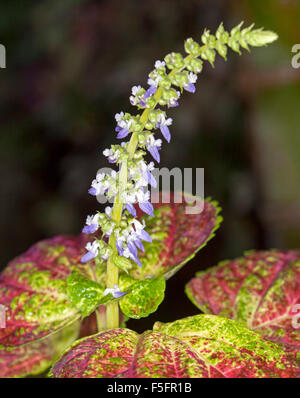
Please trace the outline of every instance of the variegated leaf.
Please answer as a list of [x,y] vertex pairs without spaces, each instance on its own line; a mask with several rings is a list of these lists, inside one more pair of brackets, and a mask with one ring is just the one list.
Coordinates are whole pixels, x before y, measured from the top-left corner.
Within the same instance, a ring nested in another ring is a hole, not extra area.
[[12,348],[3,348],[0,352],[0,377],[5,378],[22,377],[30,375],[37,375],[45,371],[53,364],[53,360],[60,355],[63,350],[76,340],[78,336],[80,325],[79,321],[75,321],[69,325],[45,338]]
[[[219,215],[220,210],[215,202],[208,200],[204,201],[190,195],[178,193],[175,198],[173,194],[167,197],[169,204],[155,203],[155,218],[138,215],[146,221],[147,230],[152,239],[151,243],[144,242],[145,253],[138,253],[142,263],[142,268],[135,265],[129,272],[130,278],[126,278],[128,270],[121,272],[120,282],[121,290],[128,294],[120,299],[120,306],[122,310],[126,311],[126,315],[136,318],[147,316],[154,311],[163,299],[162,294],[159,298],[156,305],[147,306],[143,310],[141,305],[133,305],[133,299],[135,288],[139,289],[142,285],[136,282],[148,278],[163,277],[167,279],[176,272],[189,260],[214,236],[214,232],[219,226],[221,219]],[[92,311],[97,305],[105,304],[114,299],[111,295],[101,298],[101,290],[105,290],[106,278],[104,262],[96,271],[98,280],[102,286],[98,286],[94,282],[85,280],[77,275],[68,277],[72,282],[72,287],[67,291],[71,294],[70,298],[84,316]],[[93,295],[94,304],[82,293],[89,286],[89,292]],[[150,289],[144,289],[143,300],[149,303],[154,301],[150,294],[147,300],[145,294],[146,290],[150,293]],[[122,276],[132,283],[126,283],[126,290],[122,284]],[[192,206],[197,209],[196,214],[188,214]],[[128,302],[133,307],[129,310]],[[142,299],[134,298],[135,302]],[[88,312],[84,307],[89,306]],[[163,199],[158,196],[158,200]]]
[[[61,236],[39,242],[31,247],[28,251],[11,261],[0,275],[0,304],[5,306],[6,312],[6,328],[0,329],[0,360],[4,348],[15,347],[35,341],[54,333],[75,320],[90,313],[94,307],[104,302],[98,303],[98,299],[88,306],[82,295],[76,298],[74,294],[76,287],[74,282],[72,301],[70,298],[66,280],[71,273],[77,272],[84,278],[96,277],[101,289],[105,287],[105,263],[95,269],[93,260],[85,265],[80,263],[87,241],[94,238],[86,235],[81,235],[77,237]],[[156,218],[151,220],[147,231],[151,234],[153,242],[146,247],[147,253],[142,259],[143,267],[142,271],[137,267],[131,271],[132,286],[139,280],[149,277],[158,277],[162,275],[167,279],[175,272],[199,250],[212,236],[220,221],[219,210],[214,202],[206,201],[204,205],[204,210],[199,214],[185,214],[186,208],[190,206],[186,203],[179,204],[173,203],[166,205],[160,203],[153,205],[156,209]],[[92,266],[94,275],[89,272]],[[0,364],[0,376],[2,371]]]
[[160,278],[146,279],[143,281],[138,282],[133,285],[129,293],[122,297],[120,301],[120,308],[124,314],[130,318],[138,319],[142,317],[146,317],[155,311],[164,299],[164,295],[166,284],[166,280],[162,277],[158,277]]
[[66,291],[66,278],[74,269],[84,269],[80,263],[82,252],[82,237],[74,238],[62,236],[40,242],[35,245],[22,255],[12,260],[0,275],[0,303],[6,307],[6,327],[0,330],[0,344],[6,347],[18,346],[43,337],[63,327],[78,316],[78,311],[69,300]]
[[83,378],[106,377],[152,378],[156,377],[175,378],[200,378],[249,377],[253,378],[272,377],[299,377],[298,367],[285,353],[278,345],[262,338],[259,334],[248,329],[242,324],[229,319],[212,315],[199,315],[165,324],[155,323],[153,331],[148,331],[140,335],[128,329],[115,329],[100,333],[78,341],[65,351],[61,358],[52,368],[51,375],[56,378]]
[[[0,378],[8,374],[12,376],[22,376],[42,371],[59,351],[59,339],[54,338],[61,329],[62,336],[66,327],[80,317],[78,310],[72,305],[67,296],[65,279],[75,269],[85,270],[80,263],[84,237],[65,237],[62,236],[39,242],[22,255],[12,260],[0,275],[0,304],[5,307],[5,327],[0,329]],[[47,336],[47,339],[39,340]]]
[[244,257],[229,261],[223,261],[217,266],[206,271],[200,272],[186,285],[186,293],[193,303],[203,312],[217,314],[231,318],[244,323],[251,329],[258,331],[266,338],[285,345],[286,349],[299,359],[300,345],[300,322],[297,323],[295,317],[300,311],[300,251],[289,251],[283,252],[272,250],[271,251],[246,253]]
[[[208,241],[214,237],[214,232],[218,229],[223,217],[219,215],[220,209],[217,203],[209,199],[203,200],[187,194],[177,192],[176,197],[172,194],[165,198],[170,203],[164,204],[161,197],[157,198],[160,202],[154,204],[154,217],[147,216],[142,217],[145,221],[147,227],[146,229],[152,238],[152,243],[144,243],[145,253],[140,253],[140,258],[143,266],[135,268],[128,273],[136,279],[143,279],[146,277],[154,277],[163,276],[168,279],[193,257],[199,250],[205,246]],[[188,213],[194,208],[195,214]]]

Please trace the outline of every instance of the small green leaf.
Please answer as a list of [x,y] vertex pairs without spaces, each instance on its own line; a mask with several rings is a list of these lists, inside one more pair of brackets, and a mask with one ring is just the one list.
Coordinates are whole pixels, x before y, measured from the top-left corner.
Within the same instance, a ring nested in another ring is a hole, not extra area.
[[99,304],[103,298],[104,289],[97,283],[74,271],[67,279],[67,293],[69,298],[72,303],[81,313],[83,317],[88,316]]
[[137,319],[142,317],[146,317],[155,311],[164,299],[164,293],[166,285],[165,279],[163,277],[148,279],[137,283],[132,286],[130,292],[126,295],[120,300],[120,307],[123,313],[129,317]]
[[120,256],[114,256],[113,259],[114,264],[119,268],[127,273],[128,273],[128,270],[132,268],[133,265],[131,261],[128,259],[124,257]]

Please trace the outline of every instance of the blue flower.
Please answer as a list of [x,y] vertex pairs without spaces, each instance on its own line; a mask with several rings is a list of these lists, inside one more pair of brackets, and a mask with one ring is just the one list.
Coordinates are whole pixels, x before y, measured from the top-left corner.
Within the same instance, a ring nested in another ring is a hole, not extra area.
[[95,232],[98,230],[99,226],[99,214],[95,214],[97,215],[89,216],[87,217],[85,226],[82,230],[82,232],[86,234],[90,234]]
[[159,139],[155,140],[155,139],[152,133],[147,139],[146,146],[147,149],[155,160],[159,163],[160,161],[160,156],[159,151],[161,148],[162,141]]
[[114,284],[114,288],[106,288],[103,293],[104,296],[111,294],[114,298],[118,298],[123,296],[127,293],[121,291],[117,285],[118,284]]
[[136,217],[136,211],[134,205],[130,203],[126,203],[126,208],[130,214],[134,217]]
[[159,120],[157,124],[157,127],[159,127],[161,132],[166,140],[168,141],[166,142],[170,142],[171,138],[171,136],[170,131],[168,125],[169,127],[172,123],[172,118],[170,118],[166,119],[164,114],[161,114]]
[[183,87],[185,90],[191,93],[195,93],[196,89],[194,83],[196,83],[197,79],[197,75],[191,72],[188,75],[188,80],[189,80],[188,84]]
[[144,99],[146,99],[153,95],[153,93],[154,95],[157,89],[157,86],[155,85],[150,85],[150,87],[149,87],[144,95]]
[[81,258],[81,263],[85,263],[85,262],[89,261],[98,256],[100,244],[96,241],[92,242],[94,243],[88,242],[85,248],[89,251]]

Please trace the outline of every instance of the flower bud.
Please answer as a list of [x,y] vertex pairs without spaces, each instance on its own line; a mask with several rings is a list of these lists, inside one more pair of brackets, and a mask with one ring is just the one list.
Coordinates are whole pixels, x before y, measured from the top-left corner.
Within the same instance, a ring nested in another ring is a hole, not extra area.
[[172,83],[177,86],[182,87],[187,84],[188,84],[188,78],[187,73],[181,72],[177,73],[172,77]]
[[157,121],[157,112],[153,110],[150,112],[149,113],[148,117],[151,123],[155,125],[156,125]]
[[167,89],[171,87],[171,83],[170,79],[166,78],[162,79],[159,82],[159,86]]
[[261,29],[257,29],[250,32],[248,33],[247,42],[252,46],[263,46],[271,43],[277,40],[278,36],[277,34],[271,31],[264,31]]
[[133,132],[138,132],[142,131],[143,127],[143,125],[142,124],[138,122],[135,122],[133,123],[131,128]]
[[234,51],[240,54],[241,54],[239,43],[234,39],[233,38],[229,38],[228,42],[228,46]]
[[217,41],[216,44],[216,49],[220,55],[221,56],[226,60],[227,50],[227,49],[226,45],[223,44],[219,41]]
[[226,44],[228,40],[229,36],[229,33],[224,30],[223,23],[221,23],[216,32],[216,39],[220,41],[221,43]]
[[181,54],[179,53],[172,52],[165,57],[165,61],[169,69],[180,68],[184,66],[184,60]]
[[231,37],[237,40],[240,38],[241,34],[241,33],[240,29],[243,24],[243,22],[240,23],[240,24],[235,27],[231,30],[230,35]]
[[119,224],[121,228],[127,228],[128,224],[125,220],[121,220],[120,224]]
[[128,259],[122,256],[113,256],[112,261],[113,259],[114,264],[119,268],[127,273],[129,269],[131,269],[133,265],[131,261]]
[[147,121],[146,125],[145,123],[145,128],[148,130],[152,130],[153,128],[153,124],[151,122]]
[[202,66],[203,64],[201,60],[197,58],[194,58],[188,62],[187,67],[188,70],[195,73],[200,73],[202,70],[203,66]]
[[158,102],[160,104],[158,105],[164,106],[168,104],[168,100],[162,97],[161,97]]
[[200,45],[191,38],[190,38],[186,40],[184,45],[185,51],[189,54],[196,56],[199,56],[200,52]]
[[156,102],[156,101],[152,95],[151,97],[147,98],[146,103],[147,107],[152,108],[155,106]]
[[215,51],[211,49],[209,49],[209,48],[205,50],[201,55],[202,58],[209,61],[212,66],[214,65],[215,57]]
[[138,141],[140,145],[145,145],[146,139],[143,133],[140,133],[138,136]]

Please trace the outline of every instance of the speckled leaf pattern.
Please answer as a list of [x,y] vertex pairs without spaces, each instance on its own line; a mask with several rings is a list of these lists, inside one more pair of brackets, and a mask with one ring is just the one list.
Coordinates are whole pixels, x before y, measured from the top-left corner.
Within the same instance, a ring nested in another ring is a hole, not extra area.
[[56,378],[83,378],[106,377],[152,378],[156,377],[175,378],[209,378],[240,377],[259,378],[298,377],[298,367],[277,344],[263,339],[260,334],[250,330],[241,323],[222,317],[211,315],[199,315],[165,324],[157,322],[154,326],[153,331],[147,331],[141,335],[128,329],[115,329],[100,333],[78,341],[65,351],[57,363],[53,366],[51,375]]
[[164,299],[164,295],[166,284],[166,280],[162,277],[157,278],[149,279],[135,283],[131,289],[131,291],[123,297],[120,301],[120,308],[125,315],[131,318],[137,319],[142,317],[146,317],[155,311]]
[[43,337],[67,324],[78,315],[78,311],[68,299],[66,291],[66,278],[72,271],[81,267],[80,260],[82,253],[82,238],[72,238],[60,236],[55,238],[37,243],[22,255],[12,260],[0,275],[0,303],[6,307],[6,327],[0,330],[0,345],[7,346],[17,346]]
[[[60,339],[56,339],[57,331],[63,334],[66,327],[80,317],[78,311],[68,299],[66,292],[66,278],[71,271],[81,267],[79,261],[82,255],[83,237],[76,238],[64,236],[39,242],[27,251],[10,262],[0,276],[0,303],[6,307],[6,328],[0,328],[0,377],[24,376],[28,374],[34,374],[44,370],[51,362],[53,356],[60,352],[58,345]],[[39,340],[49,335],[49,339]]]
[[[154,218],[148,216],[144,217],[147,226],[146,230],[152,236],[152,243],[144,243],[145,253],[140,253],[140,257],[143,267],[136,267],[128,273],[136,279],[143,279],[150,276],[160,276],[164,275],[168,279],[176,272],[187,262],[214,236],[214,232],[218,229],[223,217],[219,216],[220,209],[217,203],[208,199],[204,201],[190,195],[184,194],[181,199],[179,195],[176,196],[183,203],[176,203],[173,195],[170,196],[170,203],[166,204],[162,203],[158,203],[154,204]],[[200,214],[186,214],[189,208],[195,199],[201,208]]]
[[300,303],[300,251],[289,251],[283,252],[273,250],[261,252],[247,252],[244,257],[229,261],[222,262],[217,266],[207,271],[198,273],[188,284],[186,288],[186,293],[193,303],[204,312],[222,315],[245,323],[248,327],[261,333],[264,337],[276,342],[284,344],[285,348],[299,359],[300,345],[300,328],[295,328],[292,321],[295,316],[295,306]]
[[[106,304],[105,300],[98,303],[95,291],[100,298],[101,288],[105,289],[105,263],[95,269],[93,260],[85,265],[80,263],[87,241],[94,238],[82,234],[78,236],[60,236],[39,242],[23,254],[12,260],[0,275],[0,304],[6,306],[6,327],[0,329],[0,358],[6,348],[19,346],[36,341],[54,333],[75,320],[87,315],[99,304]],[[156,218],[150,220],[147,230],[154,242],[145,245],[148,253],[142,257],[143,269],[137,268],[131,270],[132,286],[139,280],[150,277],[158,277],[162,275],[167,279],[202,247],[212,236],[220,221],[219,210],[214,202],[206,201],[204,205],[204,211],[197,215],[185,214],[186,203],[165,205],[160,203],[153,205],[156,209]],[[83,277],[92,278],[88,267],[92,267],[100,285],[95,289],[89,289],[89,293],[93,296],[94,301],[88,305],[81,293],[77,298],[74,292],[76,288],[75,283],[67,289],[67,279],[73,272],[77,272]],[[149,313],[159,305],[162,295],[157,300],[149,301],[146,309]],[[135,303],[135,311],[140,307]],[[112,300],[109,294],[107,300]],[[69,294],[73,288],[73,295]],[[29,357],[29,348],[26,354]]]
[[83,317],[90,315],[96,308],[103,298],[104,288],[84,275],[74,272],[68,276],[67,281],[67,294],[71,302],[81,313]]
[[80,327],[80,323],[77,321],[62,329],[48,337],[23,345],[14,348],[2,349],[0,352],[0,377],[5,378],[22,377],[30,375],[37,375],[47,370],[53,363],[54,359],[75,340],[78,336]]

